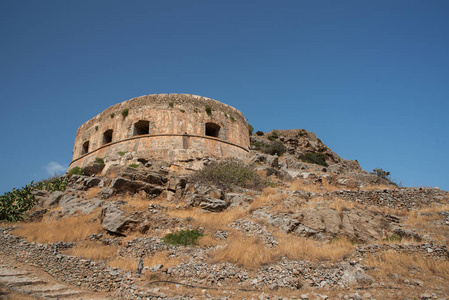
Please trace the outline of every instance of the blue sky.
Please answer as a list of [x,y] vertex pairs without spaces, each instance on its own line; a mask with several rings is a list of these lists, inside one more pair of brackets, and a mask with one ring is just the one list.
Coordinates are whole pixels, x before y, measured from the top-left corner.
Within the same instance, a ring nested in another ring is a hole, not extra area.
[[380,1],[299,1],[115,1],[111,0],[63,1],[0,0],[0,97],[2,105],[0,123],[0,193],[23,186],[32,180],[39,180],[66,169],[70,162],[76,130],[83,123],[110,106],[137,96],[159,93],[183,93],[201,95],[218,100],[240,109],[256,130],[291,129],[302,128],[316,133],[323,142],[344,159],[357,159],[365,171],[380,168],[390,171],[395,180],[405,186],[437,186],[448,191],[449,138],[449,1]]

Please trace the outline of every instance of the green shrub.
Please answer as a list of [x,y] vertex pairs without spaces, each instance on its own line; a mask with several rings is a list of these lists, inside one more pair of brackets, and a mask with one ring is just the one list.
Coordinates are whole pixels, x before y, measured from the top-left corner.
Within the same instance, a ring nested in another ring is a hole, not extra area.
[[212,114],[212,110],[211,106],[207,105],[205,106],[205,110],[208,115],[211,115]]
[[200,112],[198,108],[194,108],[194,110],[192,110],[196,113],[199,113]]
[[271,141],[270,144],[264,144],[261,148],[262,152],[272,155],[278,154],[276,155],[280,156],[283,155],[285,153],[286,149],[286,148],[282,142],[280,141]]
[[275,141],[275,138],[273,136],[269,136],[267,137],[269,141]]
[[78,167],[75,167],[69,170],[68,175],[69,179],[72,175],[83,175],[83,168],[81,168],[77,166]]
[[123,156],[127,153],[129,152],[127,151],[120,151],[116,153],[119,154],[117,155]]
[[252,145],[254,150],[261,150],[262,148],[262,147],[266,146],[266,144],[262,142],[255,142],[250,145]]
[[97,132],[99,127],[97,125],[96,127],[95,125],[95,129]]
[[247,123],[249,134],[250,135],[252,135],[254,130],[254,127],[248,123]]
[[395,233],[390,236],[382,240],[389,242],[400,243],[402,241],[402,237],[399,235]]
[[232,122],[235,122],[235,119],[231,114],[230,118]]
[[180,112],[184,113],[186,111],[184,109],[180,109],[179,108]]
[[245,164],[229,160],[224,160],[226,161],[215,162],[208,165],[193,174],[191,178],[194,182],[215,185],[220,188],[227,190],[232,190],[232,188],[238,186],[238,187],[260,189],[266,186],[265,181],[255,170],[255,169]]
[[112,118],[116,117],[115,116],[115,113],[111,113],[110,116]]
[[200,230],[193,229],[195,230],[184,230],[173,233],[168,234],[164,237],[162,239],[166,244],[173,245],[182,245],[186,246],[193,245],[197,244],[197,240],[202,236],[205,235],[199,231]]
[[261,131],[257,131],[256,134],[258,136],[262,136],[265,134]]
[[124,118],[128,116],[129,111],[128,108],[124,108],[126,109],[123,109],[121,113]]
[[167,105],[172,108],[174,107],[174,102],[171,102]]
[[23,214],[30,209],[36,204],[36,200],[32,192],[36,190],[61,191],[66,189],[68,179],[64,176],[55,176],[48,179],[35,183],[32,182],[21,189],[15,189],[0,196],[0,221],[15,222],[20,220],[23,218]]
[[95,162],[101,165],[104,165],[105,163],[103,158],[97,157],[95,160]]
[[279,136],[277,132],[278,131],[273,131],[271,135],[274,139],[277,139]]
[[130,164],[129,167],[134,168],[138,168],[139,166],[139,164]]
[[326,167],[330,166],[326,163],[326,155],[322,153],[314,152],[311,152],[307,153],[299,155],[298,159],[299,159],[304,162],[316,164],[321,165]]

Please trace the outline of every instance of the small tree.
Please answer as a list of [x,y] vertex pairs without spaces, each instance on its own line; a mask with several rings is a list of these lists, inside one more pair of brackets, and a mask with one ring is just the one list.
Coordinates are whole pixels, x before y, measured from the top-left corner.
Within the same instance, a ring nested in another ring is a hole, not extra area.
[[380,168],[376,168],[370,173],[376,175],[384,179],[390,180],[389,176],[391,172],[385,171],[384,170]]

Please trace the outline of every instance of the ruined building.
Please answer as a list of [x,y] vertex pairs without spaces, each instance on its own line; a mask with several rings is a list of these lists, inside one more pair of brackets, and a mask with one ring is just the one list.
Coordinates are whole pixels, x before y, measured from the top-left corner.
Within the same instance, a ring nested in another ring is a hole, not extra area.
[[83,167],[92,163],[98,158],[109,158],[130,153],[135,158],[147,160],[160,160],[187,165],[194,168],[199,166],[200,161],[205,157],[232,158],[246,160],[250,143],[247,124],[243,115],[239,110],[215,100],[195,95],[179,94],[161,94],[137,97],[112,106],[80,126],[77,132],[73,152],[73,157],[69,169],[77,166]]

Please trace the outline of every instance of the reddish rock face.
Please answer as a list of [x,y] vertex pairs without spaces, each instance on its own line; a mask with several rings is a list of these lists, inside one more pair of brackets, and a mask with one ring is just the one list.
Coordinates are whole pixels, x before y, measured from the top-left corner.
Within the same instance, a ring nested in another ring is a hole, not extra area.
[[194,95],[178,94],[162,94],[156,95],[141,96],[112,106],[79,127],[76,135],[72,162],[69,168],[77,166],[83,167],[92,163],[97,158],[112,157],[118,153],[131,153],[134,157],[174,162],[199,160],[204,157],[235,158],[246,161],[249,145],[249,135],[246,121],[242,113],[236,109],[215,100]]

